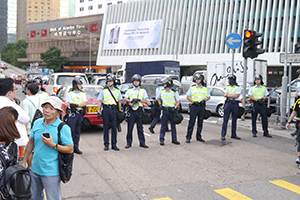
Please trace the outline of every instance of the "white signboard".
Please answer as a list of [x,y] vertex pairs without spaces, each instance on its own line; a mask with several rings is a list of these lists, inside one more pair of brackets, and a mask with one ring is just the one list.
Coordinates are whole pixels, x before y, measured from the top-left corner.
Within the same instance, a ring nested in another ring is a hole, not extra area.
[[[298,53],[288,53],[287,56],[287,63],[300,63],[300,54]],[[285,63],[285,53],[280,53],[280,63]]]
[[158,20],[145,21],[125,23],[115,24],[107,24],[106,27],[103,46],[103,50],[118,49],[130,49],[159,48],[159,42],[161,29],[162,19]]

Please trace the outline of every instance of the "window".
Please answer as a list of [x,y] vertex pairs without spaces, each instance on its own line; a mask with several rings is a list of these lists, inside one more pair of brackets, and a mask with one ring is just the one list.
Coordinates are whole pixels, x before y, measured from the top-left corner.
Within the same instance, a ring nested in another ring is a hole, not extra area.
[[80,11],[84,11],[84,7],[80,7]]
[[117,4],[122,4],[122,1],[118,1]]
[[102,9],[102,4],[99,4],[98,7],[98,9]]
[[108,6],[113,4],[111,3],[107,3]]
[[83,3],[84,1],[85,0],[80,0],[80,3]]
[[93,6],[89,6],[88,9],[89,10],[93,10]]

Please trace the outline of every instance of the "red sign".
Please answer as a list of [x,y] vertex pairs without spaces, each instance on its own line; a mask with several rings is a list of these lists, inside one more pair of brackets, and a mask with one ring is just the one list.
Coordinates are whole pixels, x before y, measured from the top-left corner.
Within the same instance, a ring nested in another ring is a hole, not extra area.
[[41,29],[41,36],[43,37],[47,37],[47,29],[43,29],[42,31]]
[[91,24],[90,27],[90,31],[91,33],[95,33],[98,32],[98,24]]
[[268,71],[268,74],[271,75],[273,74],[273,71]]
[[36,31],[31,31],[30,35],[32,39],[33,38],[36,38]]

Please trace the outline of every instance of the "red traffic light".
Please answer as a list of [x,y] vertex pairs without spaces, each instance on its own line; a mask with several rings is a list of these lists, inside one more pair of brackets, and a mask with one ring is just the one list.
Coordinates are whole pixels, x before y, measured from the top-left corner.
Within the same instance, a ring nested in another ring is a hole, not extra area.
[[253,31],[246,31],[244,36],[246,37],[244,38],[249,38],[253,35]]

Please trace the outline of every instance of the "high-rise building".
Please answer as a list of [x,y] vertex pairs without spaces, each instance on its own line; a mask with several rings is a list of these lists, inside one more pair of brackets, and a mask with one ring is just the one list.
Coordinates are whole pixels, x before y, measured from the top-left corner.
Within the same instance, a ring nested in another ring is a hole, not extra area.
[[69,0],[69,18],[71,18],[75,16],[76,4],[76,0]]
[[60,18],[69,18],[69,0],[60,0]]
[[17,0],[9,0],[7,3],[7,11],[8,9],[7,16],[7,35],[8,33],[7,43],[12,43],[16,42],[16,34],[17,16]]
[[7,0],[0,0],[0,6],[1,4],[0,9],[0,51],[1,51],[3,47],[7,42]]

